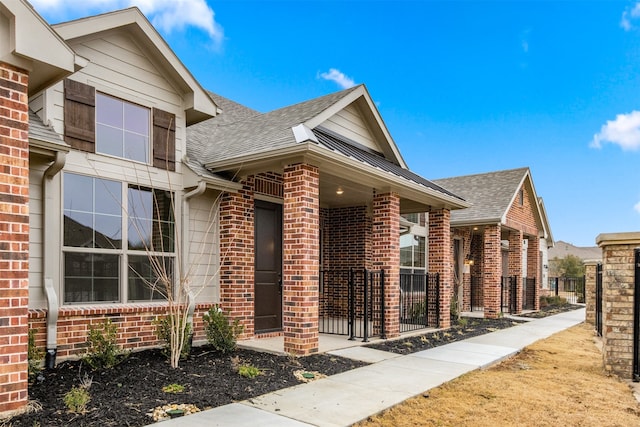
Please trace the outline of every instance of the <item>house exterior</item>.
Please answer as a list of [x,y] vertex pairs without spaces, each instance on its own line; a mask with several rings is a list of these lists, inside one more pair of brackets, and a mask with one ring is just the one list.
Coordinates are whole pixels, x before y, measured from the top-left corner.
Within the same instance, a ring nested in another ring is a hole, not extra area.
[[355,269],[377,271],[381,280],[380,308],[373,326],[389,337],[400,333],[400,235],[411,228],[424,238],[424,248],[411,253],[416,263],[439,275],[437,300],[440,327],[448,327],[451,293],[450,218],[453,211],[471,206],[465,199],[409,170],[364,85],[263,114],[204,90],[138,9],[132,8],[51,26],[47,25],[25,0],[0,1],[0,135],[4,168],[0,187],[3,219],[0,235],[3,273],[0,282],[0,413],[20,408],[27,400],[27,330],[34,330],[37,345],[47,350],[47,366],[54,366],[57,359],[83,354],[89,326],[110,320],[118,325],[118,344],[134,350],[158,345],[153,322],[166,313],[167,304],[145,281],[154,281],[151,257],[162,262],[175,280],[189,280],[194,291],[190,303],[195,341],[205,339],[201,314],[217,303],[244,325],[244,338],[284,335],[284,350],[295,355],[318,351],[320,312],[329,310],[319,294],[320,280],[327,271]]
[[525,309],[539,310],[539,297],[547,272],[548,260],[547,249],[554,244],[542,199],[537,196],[529,168],[515,169],[434,180],[434,182],[455,193],[472,203],[472,208],[451,212],[451,250],[454,285],[458,287],[458,303],[462,311],[484,311],[484,317],[493,318],[505,312],[518,313]]

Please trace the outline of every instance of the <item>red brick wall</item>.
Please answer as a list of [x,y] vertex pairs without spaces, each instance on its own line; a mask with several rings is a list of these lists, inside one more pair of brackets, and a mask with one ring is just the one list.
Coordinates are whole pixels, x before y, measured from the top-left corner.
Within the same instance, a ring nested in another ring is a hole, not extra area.
[[220,214],[220,298],[223,309],[229,313],[230,318],[239,320],[244,327],[242,338],[252,337],[254,333],[254,214],[253,180],[251,176],[244,184],[244,188],[236,193],[225,193],[221,199]]
[[522,231],[509,231],[509,245],[508,262],[509,276],[517,276],[516,299],[516,306],[515,313],[520,313],[523,307],[522,288],[522,242],[523,236]]
[[386,337],[392,337],[399,335],[400,329],[399,317],[400,293],[399,267],[400,261],[399,221],[400,213],[400,199],[396,193],[374,194],[373,203],[373,212],[372,225],[373,229],[372,240],[372,269],[385,271],[384,307],[385,313],[384,326]]
[[446,209],[441,209],[429,212],[429,245],[428,249],[429,271],[433,273],[439,273],[440,277],[440,297],[439,301],[440,307],[440,327],[445,328],[450,327],[450,306],[452,294],[452,259],[450,225],[450,211]]
[[483,275],[484,316],[487,318],[497,318],[501,311],[500,305],[502,260],[501,257],[501,233],[499,225],[491,225],[485,227],[484,234],[484,252]]
[[283,213],[284,219],[283,242],[283,313],[284,349],[287,353],[303,355],[318,352],[318,310],[319,250],[319,173],[317,167],[305,163],[286,166],[283,174],[284,184],[284,200]]
[[28,201],[29,191],[28,128],[28,73],[4,63],[0,62],[0,165],[0,279],[0,413],[18,409],[27,402],[28,289],[29,253],[29,218]]
[[523,204],[520,206],[519,195],[517,195],[515,200],[507,213],[507,218],[504,225],[510,228],[523,231],[524,235],[538,236],[538,231],[534,207],[534,202],[537,206],[537,201],[535,201],[531,192],[526,186],[523,186]]
[[532,290],[529,286],[527,289],[527,293],[534,293],[529,297],[533,298],[535,311],[539,309],[539,300],[541,284],[540,281],[540,256],[539,247],[540,241],[537,237],[529,238],[527,256],[527,260],[528,278],[535,278],[535,286]]
[[[166,306],[154,304],[123,305],[87,307],[64,307],[59,310],[59,317],[57,327],[57,361],[82,356],[86,351],[89,326],[100,326],[108,319],[117,326],[117,343],[122,349],[139,350],[165,345],[157,339],[155,320],[164,316],[166,312]],[[44,350],[46,346],[46,310],[29,310],[29,327],[36,330],[36,345]],[[214,304],[197,304],[193,319],[194,342],[207,340],[202,316]]]

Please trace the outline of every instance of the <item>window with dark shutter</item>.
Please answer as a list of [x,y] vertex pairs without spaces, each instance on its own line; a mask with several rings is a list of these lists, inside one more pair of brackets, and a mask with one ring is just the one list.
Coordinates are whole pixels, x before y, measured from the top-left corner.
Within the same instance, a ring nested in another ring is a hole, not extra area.
[[64,105],[64,127],[65,141],[72,147],[84,151],[91,152],[95,152],[95,88],[91,86],[72,80],[66,79],[64,82],[64,96],[65,100]]
[[175,115],[158,109],[153,108],[153,166],[171,171],[175,171]]

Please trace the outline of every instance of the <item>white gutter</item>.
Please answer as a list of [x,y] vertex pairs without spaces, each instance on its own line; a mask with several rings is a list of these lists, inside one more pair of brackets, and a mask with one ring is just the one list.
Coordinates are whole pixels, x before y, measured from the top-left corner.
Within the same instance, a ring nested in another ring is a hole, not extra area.
[[[194,197],[204,194],[207,188],[207,184],[204,180],[200,180],[196,188],[183,195],[182,218],[182,256],[181,275],[186,271],[188,262],[186,249],[189,241],[188,236],[189,200]],[[188,306],[187,313],[187,323],[193,325],[193,315],[195,311],[195,296],[191,290],[190,290],[187,296],[187,302]],[[193,326],[191,330],[193,334]]]
[[48,230],[55,230],[59,227],[54,223],[58,215],[48,215],[49,209],[46,208],[54,201],[51,195],[51,187],[53,178],[61,171],[65,164],[66,160],[66,152],[57,151],[53,162],[46,170],[43,175],[42,182],[42,215],[43,221],[42,225],[43,263],[43,288],[47,301],[47,319],[46,351],[45,368],[52,369],[55,365],[55,361],[57,350],[57,324],[59,308],[59,303],[58,298],[54,284],[50,254],[55,253],[58,249],[52,246],[56,243],[55,239],[47,238]]

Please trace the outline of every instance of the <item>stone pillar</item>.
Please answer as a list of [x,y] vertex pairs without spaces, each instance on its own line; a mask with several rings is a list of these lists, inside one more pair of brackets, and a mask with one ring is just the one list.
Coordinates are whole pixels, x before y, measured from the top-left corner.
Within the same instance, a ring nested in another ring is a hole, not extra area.
[[635,270],[634,249],[640,246],[640,231],[630,233],[615,233],[601,234],[596,238],[596,242],[603,250],[603,329],[602,334],[604,367],[606,371],[614,373],[624,379],[632,379],[633,371],[634,307],[634,290]]
[[305,164],[295,164],[285,167],[283,178],[284,182],[284,199],[283,214],[284,218],[283,241],[283,310],[284,352],[304,356],[318,351],[319,277],[319,261],[320,257],[319,236],[319,172],[316,166]]
[[0,147],[0,162],[3,166],[0,172],[0,413],[16,410],[26,404],[28,395],[28,371],[27,360],[28,338],[29,236],[29,168],[28,121],[28,73],[0,61]]
[[596,279],[598,261],[594,260],[584,260],[585,270],[585,291],[586,313],[586,323],[587,323],[595,327],[596,303]]
[[516,290],[516,302],[515,313],[521,313],[523,306],[523,287],[522,266],[522,249],[523,233],[519,230],[511,230],[509,233],[509,245],[508,262],[509,276],[515,276],[517,281]]
[[450,321],[451,314],[450,309],[452,294],[452,266],[450,222],[450,211],[447,209],[440,209],[429,212],[429,245],[428,249],[429,265],[429,271],[440,275],[440,292],[439,303],[440,311],[439,326],[442,328],[447,328],[451,326]]
[[220,298],[223,309],[228,312],[231,319],[237,319],[244,327],[242,338],[252,337],[254,333],[254,313],[255,309],[254,300],[254,267],[255,263],[254,244],[254,204],[252,178],[249,182],[245,182],[243,189],[236,193],[226,193],[221,197],[220,208]]
[[[539,310],[540,308],[541,281],[540,268],[540,239],[536,236],[531,236],[528,240],[527,263],[528,276],[535,279],[535,285],[533,291],[534,310]],[[531,289],[527,289],[527,293],[531,293]]]
[[501,281],[502,273],[501,250],[501,229],[500,225],[487,225],[484,231],[484,252],[483,275],[484,318],[498,318],[501,312]]
[[372,236],[372,255],[373,259],[372,266],[374,270],[385,270],[384,311],[384,329],[386,338],[398,336],[400,332],[400,313],[399,309],[400,303],[400,243],[399,238],[400,200],[398,195],[394,193],[375,194],[373,199]]

